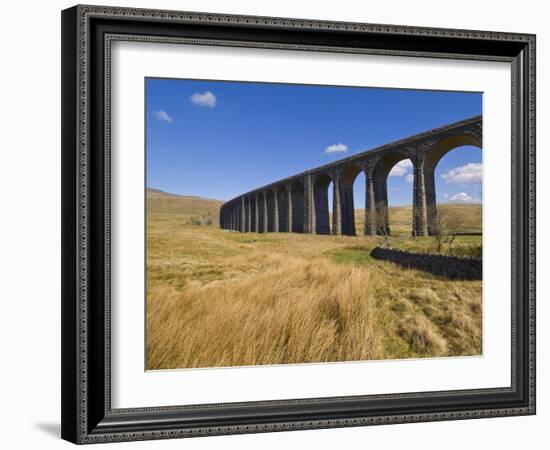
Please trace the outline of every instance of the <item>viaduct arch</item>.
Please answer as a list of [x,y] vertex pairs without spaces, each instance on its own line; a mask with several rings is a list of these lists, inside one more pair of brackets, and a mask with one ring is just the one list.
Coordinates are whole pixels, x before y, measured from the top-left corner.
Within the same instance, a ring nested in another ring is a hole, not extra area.
[[[416,236],[433,235],[437,214],[434,173],[439,160],[452,149],[465,145],[472,145],[482,148],[482,116],[476,116],[471,118],[440,127],[313,169],[286,178],[243,194],[223,204],[220,211],[220,228],[243,232],[289,232],[319,234],[356,235],[353,193],[354,180],[363,173],[365,177],[365,235],[389,234],[387,178],[393,166],[404,159],[410,159],[413,164],[413,203],[412,234]],[[333,183],[333,197],[332,226],[329,222],[328,187]]]

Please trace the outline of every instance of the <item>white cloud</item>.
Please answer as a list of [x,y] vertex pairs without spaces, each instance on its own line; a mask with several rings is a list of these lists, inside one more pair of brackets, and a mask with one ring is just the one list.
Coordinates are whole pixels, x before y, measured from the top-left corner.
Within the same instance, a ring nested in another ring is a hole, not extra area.
[[480,199],[472,196],[464,192],[461,192],[451,196],[450,200],[451,202],[472,203],[480,203]]
[[406,181],[410,183],[413,183],[414,181],[414,175],[411,173],[409,173],[405,178]]
[[348,150],[348,146],[340,142],[341,143],[335,144],[333,144],[329,146],[325,149],[324,153],[340,153],[347,152]]
[[190,99],[192,103],[199,106],[203,106],[213,108],[216,106],[217,98],[211,91],[207,91],[203,93],[195,93],[191,95]]
[[165,111],[163,110],[159,110],[153,112],[155,116],[158,120],[163,121],[169,123],[173,122],[173,121],[172,117]]
[[482,182],[482,163],[470,163],[465,165],[455,168],[446,173],[441,176],[443,180],[448,183],[463,184],[478,184]]
[[450,196],[446,193],[444,193],[443,196],[444,198],[448,198]]
[[401,161],[394,165],[390,172],[389,171],[389,176],[402,176],[406,174],[409,170],[409,169],[413,167],[412,161],[410,159],[406,159]]

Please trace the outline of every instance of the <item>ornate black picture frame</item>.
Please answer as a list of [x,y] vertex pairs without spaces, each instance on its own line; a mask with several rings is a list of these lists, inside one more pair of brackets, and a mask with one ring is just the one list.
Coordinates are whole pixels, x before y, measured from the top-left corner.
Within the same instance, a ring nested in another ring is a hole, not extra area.
[[[76,6],[62,12],[62,429],[62,438],[78,444],[229,434],[522,415],[535,414],[535,35],[524,34],[321,21],[90,6]],[[110,44],[115,40],[138,40],[163,43],[185,42],[194,44],[328,52],[337,52],[510,62],[512,67],[512,265],[512,386],[501,388],[287,400],[128,409],[111,408],[110,297],[110,131],[109,112],[110,90]]]

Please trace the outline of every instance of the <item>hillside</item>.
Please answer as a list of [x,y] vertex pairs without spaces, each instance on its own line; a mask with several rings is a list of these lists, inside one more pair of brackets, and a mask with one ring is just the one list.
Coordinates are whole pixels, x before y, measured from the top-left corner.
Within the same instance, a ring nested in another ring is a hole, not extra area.
[[[148,214],[155,214],[164,215],[173,219],[175,215],[185,223],[193,225],[208,224],[218,226],[219,210],[224,201],[194,196],[186,196],[169,193],[156,189],[148,188],[147,193],[147,208]],[[480,233],[482,222],[482,206],[478,204],[438,204],[438,210],[457,216],[461,224],[460,233]],[[393,235],[405,235],[410,234],[412,222],[412,205],[389,207],[390,227]],[[364,209],[355,209],[357,235],[362,235],[364,227]]]
[[147,188],[147,211],[148,215],[152,214],[159,215],[166,215],[168,217],[176,215],[185,222],[192,224],[199,224],[199,221],[204,224],[218,225],[219,221],[219,211],[220,207],[224,202],[219,200],[209,199],[193,196],[186,196],[168,193],[155,189]]
[[[230,233],[213,226],[189,226],[176,214],[154,214],[149,217],[147,243],[147,370],[200,367],[248,366],[252,365],[480,355],[482,347],[482,283],[478,280],[453,280],[373,259],[370,255],[373,247],[382,243],[381,237],[326,236],[292,233]],[[392,246],[413,251],[434,251],[434,239],[426,237],[415,240],[392,238]],[[456,255],[480,254],[481,236],[459,236],[454,246]]]
[[[482,229],[482,204],[437,204],[438,211],[455,216],[461,225],[459,229],[459,233],[481,233]],[[412,223],[412,205],[406,206],[397,206],[389,208],[389,222],[392,234],[410,234]],[[364,228],[364,209],[355,209],[355,216],[357,233],[361,234]]]
[[[364,212],[356,210],[358,237],[288,233],[246,233],[226,232],[218,228],[219,201],[149,190],[147,194],[147,369],[238,366],[315,362],[477,355],[481,354],[482,318],[482,290],[480,280],[450,280],[425,272],[402,268],[389,262],[376,260],[370,256],[373,248],[384,243],[383,237],[362,237]],[[410,239],[412,212],[410,207],[390,208],[391,244],[394,248],[419,252],[435,252],[434,238]],[[481,205],[440,205],[440,210],[447,208],[460,215],[465,227],[481,227]],[[481,236],[457,236],[453,246],[454,255],[481,257]]]

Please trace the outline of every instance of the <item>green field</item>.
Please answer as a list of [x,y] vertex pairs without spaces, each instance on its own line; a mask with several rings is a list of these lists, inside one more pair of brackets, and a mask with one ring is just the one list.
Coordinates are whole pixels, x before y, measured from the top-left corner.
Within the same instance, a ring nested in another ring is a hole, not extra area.
[[[165,194],[158,191],[149,191],[147,206],[147,367],[151,369],[345,361],[353,360],[472,355],[481,354],[482,285],[480,281],[452,281],[423,272],[401,268],[391,263],[373,260],[369,255],[373,247],[384,242],[380,237],[321,236],[290,233],[241,233],[218,229],[219,201]],[[435,251],[434,238],[410,239],[411,209],[406,207],[390,208],[391,243],[393,247],[417,251]],[[463,217],[462,232],[481,232],[481,207],[477,205],[443,205]],[[481,254],[481,235],[468,235],[456,237],[454,254],[477,255]],[[362,211],[357,210],[357,231],[362,231]]]

